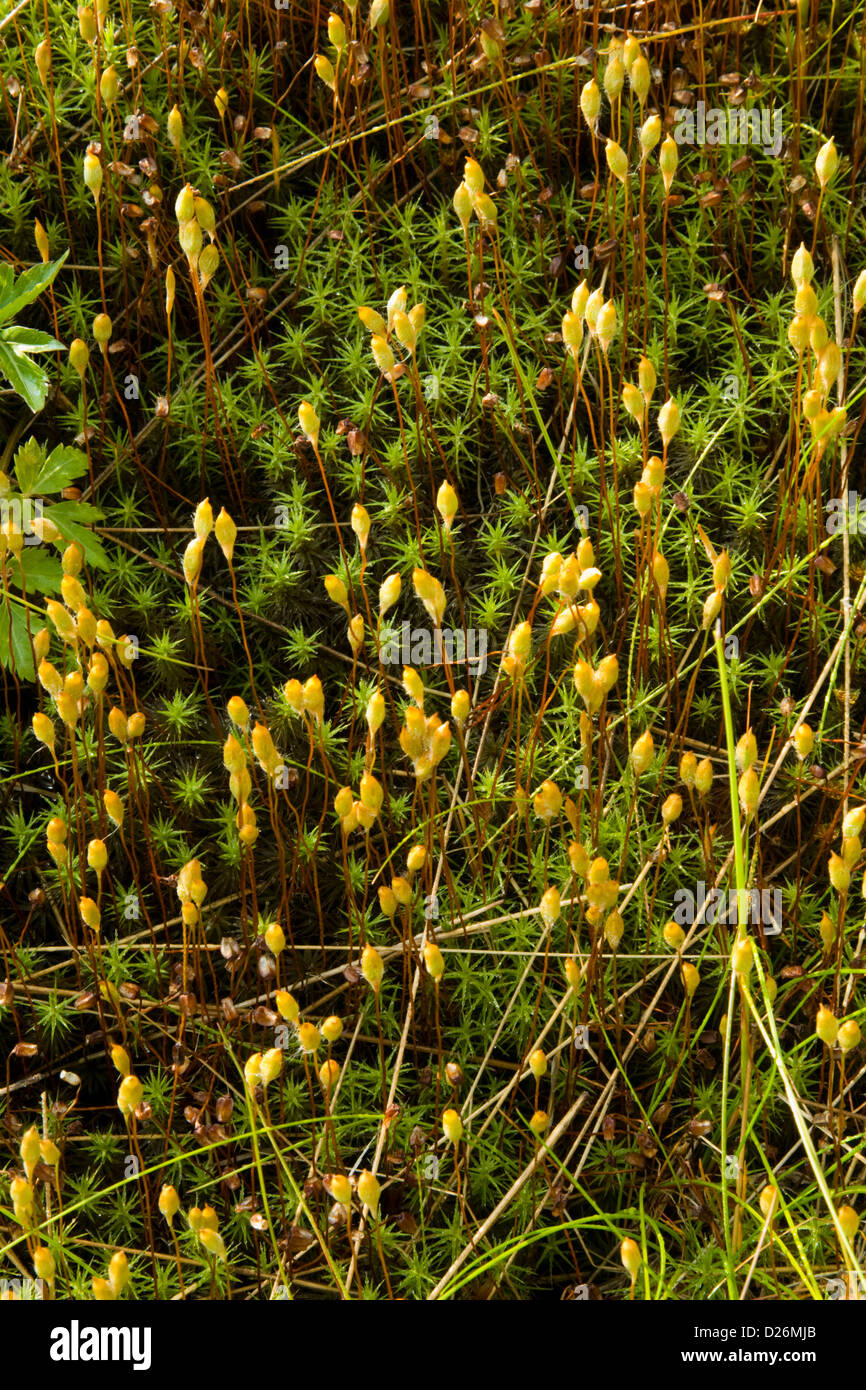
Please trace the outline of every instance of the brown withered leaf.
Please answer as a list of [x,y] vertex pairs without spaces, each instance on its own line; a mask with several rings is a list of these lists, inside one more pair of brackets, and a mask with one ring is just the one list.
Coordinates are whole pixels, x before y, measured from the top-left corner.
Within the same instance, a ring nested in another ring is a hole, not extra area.
[[310,1232],[297,1225],[292,1225],[289,1229],[288,1234],[278,1241],[279,1247],[286,1253],[292,1255],[303,1253],[315,1244],[315,1239]]

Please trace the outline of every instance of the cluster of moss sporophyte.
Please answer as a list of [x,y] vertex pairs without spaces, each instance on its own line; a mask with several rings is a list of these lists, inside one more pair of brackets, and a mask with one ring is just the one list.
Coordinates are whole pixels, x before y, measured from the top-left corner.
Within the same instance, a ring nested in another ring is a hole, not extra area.
[[[0,263],[0,581],[0,817],[2,1120],[0,1277],[33,1276],[47,1299],[820,1299],[863,1279],[863,1042],[866,565],[858,492],[863,410],[866,235],[855,194],[863,175],[862,35],[853,16],[804,5],[734,21],[718,0],[634,19],[554,4],[339,4],[312,28],[290,10],[229,4],[189,15],[168,4],[10,10],[4,25],[4,240]],[[783,145],[684,143],[679,115],[701,101],[750,120],[780,108]]]

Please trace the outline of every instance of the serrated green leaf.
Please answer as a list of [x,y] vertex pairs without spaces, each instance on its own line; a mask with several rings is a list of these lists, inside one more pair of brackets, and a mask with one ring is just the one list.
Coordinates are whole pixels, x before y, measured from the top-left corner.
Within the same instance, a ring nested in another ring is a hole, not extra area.
[[32,302],[49,287],[69,254],[68,249],[59,260],[35,265],[23,273],[12,286],[0,287],[0,321],[5,322],[21,309]]
[[22,494],[26,496],[31,494],[33,490],[33,485],[44,465],[45,459],[45,448],[36,438],[31,437],[16,451],[14,462],[15,474]]
[[45,515],[53,515],[55,510],[61,510],[63,515],[69,520],[75,523],[85,525],[92,524],[104,520],[104,512],[93,504],[89,502],[77,501],[63,501],[65,502],[51,504]]
[[[51,452],[39,471],[31,487],[33,493],[46,494],[59,492],[83,474],[87,468],[87,456],[82,450],[65,445],[58,445]],[[78,520],[87,520],[87,516],[80,516]],[[92,519],[102,519],[101,513]]]
[[26,610],[9,598],[5,604],[0,601],[0,664],[8,669],[13,669],[20,679],[35,680],[35,673],[31,640],[28,632]]
[[12,325],[0,331],[0,340],[10,344],[15,352],[19,354],[23,352],[28,353],[62,350],[64,345],[58,341],[49,334],[39,330],[19,325]]
[[18,354],[4,342],[0,341],[0,369],[16,392],[35,413],[43,408],[48,387],[48,378],[46,372],[30,360],[26,355]]
[[45,509],[44,517],[52,521],[68,541],[76,541],[82,548],[87,563],[101,569],[109,569],[109,559],[99,540],[87,526],[81,524],[80,519],[86,517],[94,521],[102,519],[102,513],[90,504],[72,502],[55,504]]
[[61,589],[62,567],[58,558],[50,553],[44,546],[29,546],[25,544],[18,556],[22,566],[27,592],[36,591],[49,594],[59,593]]

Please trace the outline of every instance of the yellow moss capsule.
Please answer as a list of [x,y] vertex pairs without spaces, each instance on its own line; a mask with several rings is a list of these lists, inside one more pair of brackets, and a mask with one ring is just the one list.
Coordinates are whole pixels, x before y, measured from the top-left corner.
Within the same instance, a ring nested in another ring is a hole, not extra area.
[[[259,1052],[254,1052],[247,1060],[244,1065],[244,1075],[247,1086],[252,1092],[261,1082],[261,1072],[262,1054]],[[192,1226],[192,1213],[190,1213],[190,1223]],[[194,1225],[192,1229],[197,1229]]]
[[535,795],[533,803],[535,813],[542,822],[548,825],[559,816],[562,808],[562,795],[560,789],[554,781],[546,780]]
[[209,1227],[204,1227],[198,1233],[199,1240],[203,1247],[212,1255],[224,1262],[227,1262],[227,1253],[223,1239],[219,1232]]
[[573,873],[580,877],[585,877],[589,869],[589,858],[585,847],[577,841],[571,841],[568,846],[568,858]]
[[642,421],[645,411],[645,404],[642,394],[637,386],[630,382],[626,382],[622,389],[622,397],[624,406],[628,414],[638,423]]
[[391,880],[391,889],[398,903],[403,906],[407,906],[411,903],[412,897],[412,889],[410,884],[407,879],[401,876],[397,876]]
[[828,864],[828,871],[831,884],[836,892],[842,894],[847,893],[849,889],[851,876],[850,870],[841,857],[833,852],[830,857]]
[[83,382],[89,361],[89,351],[85,342],[79,338],[72,340],[69,350],[69,361]]
[[362,552],[366,549],[371,527],[370,518],[366,508],[360,504],[356,504],[353,508],[350,521],[352,529],[358,540]]
[[686,962],[682,966],[683,983],[688,998],[691,999],[694,995],[700,982],[700,977],[698,969],[690,963]]
[[837,1209],[837,1218],[845,1236],[849,1243],[853,1243],[855,1237],[859,1226],[859,1217],[854,1209],[850,1205],[844,1204]]
[[96,38],[98,30],[95,16],[92,8],[80,4],[77,9],[80,36],[88,43],[93,43]]
[[105,104],[110,108],[116,104],[119,94],[119,81],[116,69],[112,64],[103,70],[100,80],[100,94]]
[[347,42],[347,33],[345,25],[341,17],[335,13],[331,13],[328,18],[327,25],[329,39],[333,46],[339,54],[346,46]]
[[613,300],[607,300],[599,310],[596,322],[596,332],[599,343],[603,352],[607,353],[617,331],[617,312]]
[[275,1000],[278,1011],[282,1018],[292,1023],[296,1023],[299,1016],[299,1007],[293,995],[287,989],[278,989],[275,995]]
[[103,312],[95,316],[93,323],[93,335],[95,340],[104,354],[112,334],[112,322],[109,316]]
[[620,1257],[624,1268],[634,1283],[643,1262],[639,1246],[633,1239],[627,1238],[622,1241],[620,1248]]
[[343,1174],[330,1174],[325,1179],[325,1184],[335,1202],[347,1209],[351,1206],[352,1196],[352,1187],[349,1178]]
[[262,1087],[266,1087],[281,1074],[283,1063],[283,1055],[280,1048],[270,1048],[262,1054],[260,1065],[260,1075]]
[[664,446],[667,446],[677,433],[680,427],[680,413],[676,401],[670,397],[661,408],[658,415],[658,426]]
[[651,86],[651,72],[648,60],[640,53],[635,59],[629,71],[629,77],[632,88],[637,96],[641,109],[644,106]]
[[758,806],[760,790],[759,779],[754,767],[749,766],[743,773],[739,780],[738,787],[738,794],[741,807],[746,817],[751,817],[756,811]]
[[614,910],[605,919],[603,929],[605,939],[612,950],[617,951],[624,934],[624,919],[618,911]]
[[489,195],[481,192],[476,198],[474,204],[474,210],[482,228],[490,228],[495,226],[497,221],[497,214],[495,205]]
[[798,289],[802,286],[810,283],[814,276],[814,265],[812,255],[802,241],[792,259],[791,266],[791,274],[795,285]]
[[381,885],[377,890],[380,907],[382,912],[387,918],[392,919],[396,913],[398,902],[396,897],[391,888],[386,885]]
[[700,795],[704,796],[711,790],[713,782],[713,769],[711,760],[707,757],[698,761],[695,771],[695,776],[694,785]]
[[395,573],[387,577],[380,587],[379,594],[379,610],[382,617],[396,603],[401,591],[402,585],[400,575]]
[[583,318],[590,292],[585,278],[575,288],[572,295],[571,304],[571,310],[579,319]]
[[173,1220],[180,1208],[180,1201],[177,1191],[172,1185],[164,1184],[161,1189],[158,1200],[158,1205],[160,1212],[169,1225],[172,1225]]
[[319,1080],[321,1086],[326,1095],[328,1095],[338,1080],[340,1069],[339,1063],[334,1058],[329,1058],[323,1063],[318,1072]]
[[141,1081],[131,1074],[124,1077],[118,1090],[117,1104],[122,1114],[127,1118],[132,1115],[143,1099],[143,1087]]
[[651,362],[645,357],[641,357],[638,369],[638,381],[641,393],[647,406],[655,390],[657,379],[655,370]]
[[103,181],[103,172],[102,165],[93,145],[89,145],[85,154],[83,164],[83,178],[86,186],[92,194],[95,202],[99,199]]
[[448,1108],[442,1116],[442,1126],[446,1139],[456,1146],[463,1138],[464,1128],[462,1120],[458,1112],[452,1108]]
[[666,195],[669,194],[678,164],[678,148],[676,143],[669,134],[662,143],[659,156],[659,166],[662,177]]
[[761,1211],[765,1219],[771,1218],[776,1206],[778,1199],[778,1192],[773,1186],[768,1184],[761,1191],[759,1195],[759,1203]]
[[839,161],[833,137],[823,145],[819,151],[815,161],[815,168],[820,186],[823,190],[833,178],[837,170]]
[[413,572],[413,584],[416,595],[423,605],[429,616],[437,627],[441,627],[446,605],[446,597],[441,583],[432,575],[422,569],[416,568]]
[[326,1018],[321,1027],[321,1031],[324,1038],[330,1044],[337,1042],[342,1035],[343,1031],[343,1020],[334,1014]]
[[468,717],[471,707],[470,696],[466,690],[456,691],[451,701],[451,716],[459,726],[463,725]]
[[618,680],[618,660],[613,654],[602,659],[598,666],[596,674],[599,687],[603,694],[608,694]]
[[79,910],[81,918],[85,925],[93,931],[98,933],[101,929],[101,914],[96,902],[91,898],[82,896],[79,900]]
[[858,1046],[861,1040],[861,1030],[857,1020],[849,1019],[839,1025],[837,1040],[838,1046],[844,1055]]
[[529,1066],[533,1076],[536,1080],[540,1080],[547,1072],[547,1059],[546,1055],[542,1049],[538,1048],[531,1053],[529,1060]]
[[561,913],[561,903],[559,891],[553,886],[548,888],[542,897],[539,910],[543,921],[548,929],[552,927],[558,919]]
[[829,951],[835,940],[835,927],[833,921],[827,912],[822,912],[822,920],[820,920],[819,929],[824,951]]
[[169,114],[167,120],[167,130],[169,141],[177,151],[180,147],[183,135],[183,118],[179,107],[175,104]]
[[282,926],[277,922],[273,922],[266,927],[264,934],[265,940],[269,950],[277,957],[286,949],[286,938]]
[[735,943],[732,954],[732,966],[735,973],[745,977],[749,974],[754,964],[754,948],[751,938],[746,938]]
[[429,941],[425,943],[423,952],[426,968],[432,979],[437,982],[442,978],[445,969],[444,960],[440,948],[433,942]]
[[53,1257],[47,1247],[41,1246],[35,1249],[33,1255],[33,1264],[34,1272],[37,1278],[51,1284],[55,1278],[56,1266]]
[[357,1182],[357,1189],[360,1200],[365,1204],[375,1219],[378,1213],[381,1191],[380,1185],[373,1173],[368,1170],[363,1170],[359,1176]]
[[304,400],[298,408],[298,420],[302,432],[311,443],[316,444],[318,440],[320,428],[320,420],[312,405]]
[[131,740],[142,736],[146,726],[146,717],[144,713],[139,711],[131,715],[127,721],[127,738]]
[[663,929],[663,936],[666,943],[671,949],[678,951],[682,948],[685,940],[685,934],[681,926],[672,920],[667,923]]
[[232,560],[237,533],[237,526],[223,506],[216,520],[214,527],[215,536],[225,558],[230,564]]
[[427,852],[425,846],[420,844],[416,844],[411,847],[407,855],[407,867],[410,874],[418,872],[423,868],[427,857]]
[[377,367],[384,376],[392,372],[396,362],[394,354],[385,338],[379,334],[373,334],[370,341],[371,352]]
[[628,160],[625,152],[617,142],[609,139],[606,142],[605,154],[608,167],[615,178],[624,183],[628,175]]
[[436,506],[445,527],[449,533],[459,507],[459,502],[456,492],[450,483],[446,480],[439,487],[436,498]]
[[838,1021],[831,1010],[822,1004],[817,1011],[815,1029],[817,1037],[829,1047],[833,1047],[837,1039],[839,1028]]
[[19,1151],[24,1166],[28,1181],[32,1180],[34,1170],[40,1158],[40,1151],[38,1131],[33,1124],[24,1134],[20,1142]]
[[368,16],[368,24],[371,31],[375,30],[382,27],[387,24],[390,14],[390,0],[372,0]]
[[654,743],[650,731],[646,730],[635,742],[631,751],[631,759],[633,768],[639,777],[646,772],[651,765],[655,754]]
[[646,160],[661,138],[662,127],[661,118],[653,112],[643,123],[639,132],[639,140],[641,148],[642,160]]
[[382,807],[384,793],[382,786],[372,774],[366,772],[361,776],[360,789],[360,799],[363,805],[377,817]]
[[598,86],[594,79],[590,79],[581,90],[579,100],[581,111],[590,128],[594,129],[601,107],[601,94]]
[[383,960],[376,948],[369,944],[364,949],[361,959],[361,968],[363,977],[374,991],[378,993],[382,981],[384,970]]
[[110,1284],[115,1297],[119,1297],[129,1282],[130,1277],[127,1257],[123,1251],[117,1251],[110,1260],[108,1270]]
[[320,1031],[313,1023],[308,1021],[298,1025],[298,1040],[304,1053],[314,1056],[320,1047],[322,1039]]
[[50,717],[41,712],[36,712],[32,718],[32,725],[34,733],[38,741],[53,751],[55,743],[55,726]]
[[473,202],[473,195],[466,183],[461,181],[454,194],[452,204],[465,233],[467,231],[472,212]]

